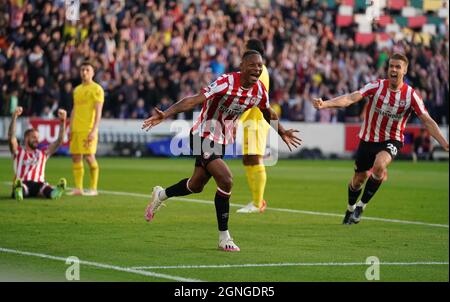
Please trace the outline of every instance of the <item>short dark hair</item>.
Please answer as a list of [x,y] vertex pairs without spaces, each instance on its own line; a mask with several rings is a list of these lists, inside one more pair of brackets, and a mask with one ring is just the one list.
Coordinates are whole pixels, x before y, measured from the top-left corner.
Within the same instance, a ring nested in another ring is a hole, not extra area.
[[27,129],[24,133],[24,138],[25,138],[33,132],[37,132],[37,129],[33,128],[31,128]]
[[395,53],[389,58],[391,59],[404,61],[406,64],[407,65],[409,64],[409,60],[408,59],[404,54],[400,53]]
[[80,66],[80,67],[85,66],[91,66],[93,68],[94,72],[96,71],[96,67],[94,62],[91,60],[84,60]]
[[255,50],[248,50],[246,51],[245,51],[242,57],[242,61],[243,60],[247,57],[251,55],[258,55],[262,57],[261,53]]
[[258,51],[263,57],[265,54],[264,46],[262,41],[257,39],[249,39],[246,44],[245,46],[247,50],[254,50]]

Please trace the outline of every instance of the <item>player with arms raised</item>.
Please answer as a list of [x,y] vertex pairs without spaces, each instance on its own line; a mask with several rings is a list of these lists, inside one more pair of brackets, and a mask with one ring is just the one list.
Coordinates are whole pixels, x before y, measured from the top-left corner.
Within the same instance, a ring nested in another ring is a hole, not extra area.
[[8,139],[10,151],[13,157],[14,165],[15,177],[12,197],[19,201],[29,197],[44,197],[54,199],[59,199],[65,191],[67,183],[65,178],[60,179],[58,185],[54,188],[49,185],[45,180],[45,169],[48,158],[56,152],[62,143],[65,134],[66,120],[67,113],[63,109],[58,110],[58,117],[60,120],[60,128],[57,140],[45,149],[38,148],[39,136],[39,132],[35,129],[29,129],[24,132],[24,147],[20,146],[15,135],[16,131],[16,123],[17,119],[23,112],[23,107],[17,107],[12,116],[12,120],[8,132]]
[[[252,50],[243,54],[239,72],[224,74],[196,95],[184,98],[163,112],[156,109],[156,113],[144,121],[142,128],[147,130],[160,123],[164,120],[180,112],[191,110],[197,105],[203,104],[200,115],[192,127],[190,136],[192,153],[196,156],[195,168],[192,177],[184,179],[166,189],[156,186],[153,190],[151,202],[146,210],[146,220],[151,221],[166,199],[176,196],[182,196],[201,192],[212,176],[217,184],[217,190],[214,198],[219,232],[219,249],[226,251],[240,251],[239,247],[235,244],[228,231],[229,203],[233,183],[231,171],[223,160],[225,146],[234,142],[234,129],[239,118],[243,112],[255,106],[260,108],[266,121],[278,120],[276,113],[270,108],[267,90],[259,79],[263,69],[262,57],[259,52]],[[299,146],[301,141],[294,133],[299,131],[292,129],[286,130],[279,123],[277,129],[275,129],[289,148]]]
[[[390,57],[388,65],[388,79],[381,79],[366,85],[361,89],[350,94],[337,97],[327,101],[320,99],[313,99],[315,109],[339,108],[346,107],[360,101],[365,97],[369,98],[362,126],[359,133],[360,143],[356,154],[355,167],[355,172],[348,186],[348,207],[343,222],[345,224],[358,223],[365,207],[377,191],[386,175],[387,168],[402,147],[404,138],[403,134],[408,118],[413,110],[429,132],[440,144],[445,150],[449,151],[449,145],[435,121],[431,118],[426,109],[423,101],[413,88],[404,82],[404,77],[407,73],[408,59],[404,54],[395,53]],[[365,182],[365,187],[361,199],[357,202]],[[372,168],[372,174],[368,173]]]

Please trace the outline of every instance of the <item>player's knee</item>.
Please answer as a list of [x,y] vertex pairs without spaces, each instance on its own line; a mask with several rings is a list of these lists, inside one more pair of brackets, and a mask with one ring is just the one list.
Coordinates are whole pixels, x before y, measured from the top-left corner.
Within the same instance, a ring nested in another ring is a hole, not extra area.
[[380,165],[375,165],[373,169],[372,174],[378,179],[382,179],[385,173],[386,173],[386,169],[385,165],[379,164]]
[[363,185],[365,181],[365,179],[361,177],[357,178],[355,178],[352,183],[353,190],[354,189],[360,189]]
[[96,162],[96,160],[94,155],[87,155],[85,158],[86,162],[90,165]]
[[260,159],[258,155],[243,155],[243,164],[247,166],[256,165],[260,164]]
[[218,182],[218,184],[219,188],[227,192],[231,192],[231,191],[233,184],[233,180],[231,175],[227,175],[229,176],[223,176]]
[[78,163],[82,161],[82,156],[80,155],[73,155],[72,158],[72,162],[74,163]]

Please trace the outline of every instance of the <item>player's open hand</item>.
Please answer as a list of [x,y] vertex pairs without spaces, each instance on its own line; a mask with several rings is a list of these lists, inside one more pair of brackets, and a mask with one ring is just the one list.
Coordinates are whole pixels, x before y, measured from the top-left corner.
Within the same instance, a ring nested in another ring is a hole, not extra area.
[[88,135],[86,140],[83,141],[83,146],[86,148],[90,148],[92,144],[95,139],[96,135],[96,132],[94,131],[90,131]]
[[67,113],[66,110],[62,109],[60,109],[57,111],[57,115],[58,117],[61,121],[65,121],[67,117]]
[[19,106],[15,109],[15,110],[13,114],[13,116],[17,117],[21,115],[23,112],[23,107]]
[[144,128],[147,132],[148,131],[153,127],[157,125],[162,122],[165,118],[165,113],[157,108],[156,107],[154,108],[155,112],[152,116],[145,120],[144,121],[142,127],[143,130]]
[[324,108],[324,100],[323,102],[322,98],[314,98],[312,102],[312,103],[314,107],[314,108],[319,110]]
[[302,141],[300,138],[295,135],[295,133],[298,133],[299,131],[295,129],[288,129],[281,135],[280,135],[282,139],[286,144],[291,152],[292,152],[292,147],[294,147],[296,148],[300,146]]

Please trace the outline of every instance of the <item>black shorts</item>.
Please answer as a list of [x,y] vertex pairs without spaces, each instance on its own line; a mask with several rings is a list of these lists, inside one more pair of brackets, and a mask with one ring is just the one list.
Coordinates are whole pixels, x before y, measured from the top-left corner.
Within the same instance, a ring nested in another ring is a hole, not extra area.
[[[44,191],[47,188],[51,190],[51,186],[47,183],[41,182],[27,181],[23,181],[23,196],[26,197],[47,197]],[[12,198],[15,198],[15,193],[13,188],[12,194]]]
[[202,167],[206,169],[207,165],[214,160],[223,158],[225,153],[225,145],[223,144],[216,143],[207,138],[200,137],[191,133],[190,134],[190,147],[192,154],[196,159],[195,164],[196,167]]
[[355,172],[362,172],[370,170],[373,166],[376,156],[379,152],[384,151],[388,152],[394,160],[398,153],[403,146],[402,142],[394,140],[390,140],[382,142],[367,142],[360,140],[359,146],[356,153],[355,166]]

